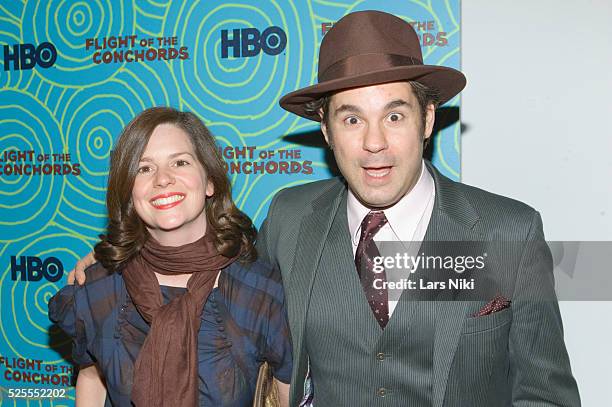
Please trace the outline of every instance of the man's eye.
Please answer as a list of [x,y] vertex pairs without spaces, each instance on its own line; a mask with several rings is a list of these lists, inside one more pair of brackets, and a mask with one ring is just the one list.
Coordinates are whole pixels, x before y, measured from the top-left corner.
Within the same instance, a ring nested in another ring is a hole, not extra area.
[[403,117],[403,115],[398,113],[392,113],[388,115],[388,117],[389,121],[394,122],[400,121]]
[[351,116],[344,119],[345,124],[348,125],[355,125],[359,124],[360,120],[356,117],[355,116]]
[[191,164],[188,161],[184,160],[177,160],[175,163],[175,165],[179,167],[181,166],[185,166]]

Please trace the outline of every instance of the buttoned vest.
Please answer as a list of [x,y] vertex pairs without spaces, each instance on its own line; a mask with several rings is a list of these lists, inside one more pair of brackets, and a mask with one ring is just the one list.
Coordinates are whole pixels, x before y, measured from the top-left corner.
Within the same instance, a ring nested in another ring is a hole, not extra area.
[[408,300],[408,295],[402,296],[384,332],[377,323],[368,304],[354,265],[346,212],[346,207],[341,205],[334,218],[316,273],[306,320],[305,338],[314,390],[314,405],[319,406],[382,406],[411,405],[418,406],[431,405],[434,325],[434,308],[429,303]]

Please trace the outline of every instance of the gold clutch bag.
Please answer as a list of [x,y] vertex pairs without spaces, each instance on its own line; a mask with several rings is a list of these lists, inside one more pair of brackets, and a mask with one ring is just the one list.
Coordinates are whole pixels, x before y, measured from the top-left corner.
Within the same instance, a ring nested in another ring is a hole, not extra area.
[[264,362],[261,366],[259,370],[256,386],[255,394],[253,403],[253,407],[279,407],[280,403],[278,389],[273,379],[272,370],[267,362]]

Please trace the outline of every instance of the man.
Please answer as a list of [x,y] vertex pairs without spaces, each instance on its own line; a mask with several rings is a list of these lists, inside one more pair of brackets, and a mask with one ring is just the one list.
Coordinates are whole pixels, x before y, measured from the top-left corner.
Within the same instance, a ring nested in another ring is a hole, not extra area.
[[[319,83],[284,96],[280,106],[301,116],[321,122],[322,132],[333,153],[343,177],[286,189],[275,195],[258,239],[258,254],[281,269],[287,299],[294,357],[290,405],[343,406],[580,406],[580,401],[564,344],[561,319],[553,291],[551,255],[544,241],[540,215],[527,205],[449,180],[421,157],[432,132],[436,107],[463,90],[466,78],[455,69],[423,65],[418,37],[409,24],[385,12],[354,12],[339,20],[322,40],[319,62]],[[379,288],[391,270],[374,272],[372,260],[380,254],[372,241],[422,242],[420,253],[435,253],[434,242],[478,242],[493,260],[486,269],[485,279],[498,296],[472,298],[461,290],[434,290],[430,293]]]
[[[397,406],[576,406],[580,404],[576,383],[571,374],[557,303],[554,299],[550,253],[544,242],[540,215],[526,205],[448,180],[421,158],[425,142],[432,134],[436,104],[449,100],[465,86],[464,75],[449,68],[423,65],[418,37],[409,24],[387,13],[370,11],[350,13],[335,24],[322,40],[319,62],[319,83],[284,96],[280,106],[301,116],[321,122],[321,129],[344,178],[317,182],[281,191],[273,200],[258,241],[259,254],[282,269],[294,349],[291,406],[304,397],[301,385],[309,374],[309,398],[318,406],[392,405]],[[372,277],[363,262],[369,239],[364,229],[387,236],[379,240],[420,241],[482,241],[490,257],[504,258],[507,263],[487,268],[497,290],[513,302],[502,299],[487,305],[487,301],[453,301],[411,301],[409,289],[393,302],[391,292],[381,294],[386,301],[377,301],[371,290]],[[495,241],[519,242],[496,246]],[[534,301],[543,294],[549,301]]]

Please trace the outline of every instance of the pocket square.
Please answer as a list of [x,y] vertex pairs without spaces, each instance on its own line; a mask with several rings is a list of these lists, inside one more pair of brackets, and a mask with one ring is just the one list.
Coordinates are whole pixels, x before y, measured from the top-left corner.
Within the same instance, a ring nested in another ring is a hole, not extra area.
[[505,297],[501,295],[497,295],[481,309],[472,316],[479,317],[492,314],[494,313],[510,307],[511,301]]

